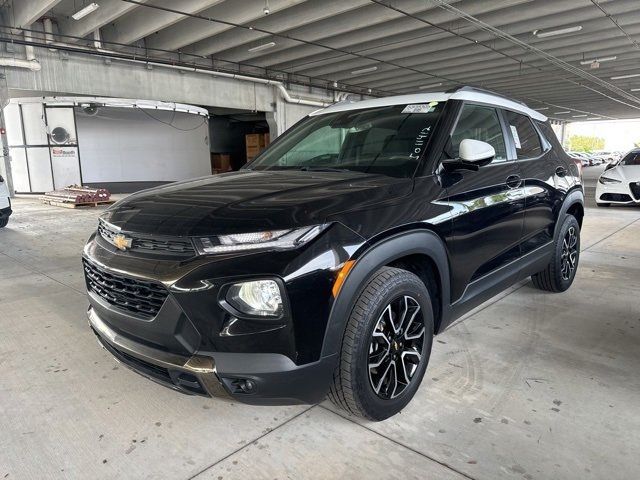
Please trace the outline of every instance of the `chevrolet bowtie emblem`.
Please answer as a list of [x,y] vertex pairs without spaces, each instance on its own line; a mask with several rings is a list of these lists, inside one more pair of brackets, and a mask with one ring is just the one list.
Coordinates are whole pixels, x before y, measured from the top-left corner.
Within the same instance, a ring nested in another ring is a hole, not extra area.
[[113,237],[113,244],[120,250],[124,251],[132,247],[132,239],[125,236],[126,235],[120,234],[118,234]]

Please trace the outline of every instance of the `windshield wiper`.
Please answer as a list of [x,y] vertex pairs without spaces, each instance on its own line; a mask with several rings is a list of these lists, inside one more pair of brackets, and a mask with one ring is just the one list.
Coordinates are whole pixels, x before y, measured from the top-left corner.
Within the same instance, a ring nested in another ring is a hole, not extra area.
[[315,167],[309,166],[303,166],[298,169],[301,171],[322,172],[352,172],[352,170],[329,167],[323,167],[319,166]]

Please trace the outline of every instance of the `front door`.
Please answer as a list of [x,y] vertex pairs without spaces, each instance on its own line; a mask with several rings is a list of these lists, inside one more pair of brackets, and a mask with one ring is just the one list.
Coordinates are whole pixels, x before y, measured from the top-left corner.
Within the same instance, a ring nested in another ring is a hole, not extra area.
[[448,201],[452,215],[452,228],[449,240],[452,278],[451,300],[453,304],[462,297],[469,284],[496,270],[519,257],[524,213],[523,189],[517,162],[508,158],[506,137],[502,122],[496,109],[490,106],[465,104],[451,135],[450,143],[445,153],[455,158],[458,154],[460,142],[464,139],[480,140],[491,144],[497,153],[491,162],[480,167],[478,171],[463,170],[442,174],[442,179],[448,190]]

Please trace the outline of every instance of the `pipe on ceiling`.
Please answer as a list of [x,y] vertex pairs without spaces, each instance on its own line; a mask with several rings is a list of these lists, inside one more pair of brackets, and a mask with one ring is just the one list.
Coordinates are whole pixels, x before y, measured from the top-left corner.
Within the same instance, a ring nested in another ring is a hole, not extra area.
[[[102,43],[98,30],[94,34],[94,48],[84,47],[78,45],[74,45],[74,49],[85,51],[88,53],[96,52],[106,55],[115,55],[118,60],[147,65],[215,76],[225,78],[229,78],[237,80],[274,86],[278,90],[285,102],[295,104],[319,107],[326,107],[333,103],[317,100],[313,100],[292,96],[282,82],[263,78],[197,68],[157,62],[152,62],[134,59],[123,58],[121,53],[114,51],[105,49],[100,47]],[[52,41],[52,36],[51,19],[45,18],[42,23],[47,22],[44,25],[45,33],[51,37],[45,42],[54,49],[57,46],[68,48],[67,44]],[[25,40],[29,41],[32,39],[27,37],[27,32],[25,32]],[[33,50],[33,46],[27,45],[27,47]],[[38,63],[38,71],[41,65]]]

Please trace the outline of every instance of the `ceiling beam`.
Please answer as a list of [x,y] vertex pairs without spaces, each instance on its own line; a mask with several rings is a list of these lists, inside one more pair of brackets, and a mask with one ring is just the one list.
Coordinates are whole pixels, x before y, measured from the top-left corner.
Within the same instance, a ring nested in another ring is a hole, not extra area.
[[[310,0],[304,4],[289,8],[279,14],[272,14],[256,20],[252,25],[256,29],[236,28],[198,42],[190,46],[189,51],[199,55],[215,55],[217,58],[219,53],[234,47],[270,37],[269,33],[262,32],[255,29],[277,33],[279,35],[287,35],[286,31],[308,24],[312,24],[322,19],[332,18],[337,22],[341,22],[340,17],[350,11],[366,5],[369,0],[354,0],[335,2],[326,2],[326,0]],[[282,41],[281,38],[276,37],[275,42]]]
[[[202,40],[219,34],[233,28],[229,25],[208,21],[200,18],[186,17],[176,24],[146,38],[147,47],[169,50],[177,50]],[[263,17],[264,0],[242,0],[242,2],[227,0],[222,3],[199,13],[200,16],[214,18],[237,24],[250,24]],[[308,0],[270,0],[269,4],[272,15],[291,7],[305,2]],[[179,4],[173,8],[181,9]]]
[[12,25],[19,28],[29,28],[30,25],[42,17],[45,13],[58,4],[62,0],[14,0],[10,3],[12,8],[9,13],[9,20]]
[[[411,62],[438,56],[451,58],[463,56],[474,57],[481,51],[492,51],[484,45],[489,45],[496,50],[518,58],[525,53],[523,49],[503,40],[496,40],[494,36],[487,32],[475,32],[466,34],[478,43],[445,33],[440,33],[427,37],[427,41],[417,41],[415,45],[395,44],[390,48],[368,49],[366,43],[354,45],[354,49],[361,51],[366,48],[366,54],[382,60],[392,57],[396,62],[405,61]],[[509,30],[518,37],[541,49],[563,45],[579,46],[583,42],[598,38],[601,32],[607,32],[611,35],[618,35],[605,18],[597,17],[586,23],[585,33],[568,36],[564,38],[537,39],[531,35],[532,25],[509,25]],[[307,68],[296,68],[289,64],[277,64],[271,66],[280,69],[288,69],[293,68],[297,71],[307,75],[326,74],[335,69],[331,64],[331,60],[323,61],[321,66],[309,63],[313,59],[308,57],[305,61]],[[640,17],[640,11],[627,14],[628,22]],[[342,66],[345,71],[349,68],[348,59]],[[543,19],[537,21],[546,27]]]
[[[70,17],[62,18],[58,18],[58,24],[60,33],[76,37],[84,37],[107,24],[115,21],[119,18],[137,8],[139,6],[118,0],[99,0],[100,7],[93,12],[79,20],[75,20]],[[139,0],[144,3],[149,0]],[[73,39],[69,39],[68,42],[73,42]]]
[[[185,19],[184,15],[174,13],[160,10],[144,8],[139,8],[122,17],[115,22],[105,26],[102,30],[102,38],[106,41],[110,41],[123,44],[130,44],[154,33],[162,30]],[[180,5],[180,9],[189,13],[199,13],[206,9],[223,2],[225,0],[181,0]],[[154,5],[171,8],[175,6],[175,0],[162,0],[154,2]]]

